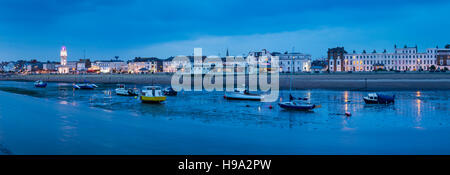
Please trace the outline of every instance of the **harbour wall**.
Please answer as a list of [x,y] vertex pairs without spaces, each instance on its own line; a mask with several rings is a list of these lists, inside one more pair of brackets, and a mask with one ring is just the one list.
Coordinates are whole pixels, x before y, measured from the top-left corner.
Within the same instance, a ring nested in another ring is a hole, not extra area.
[[[324,89],[347,90],[434,90],[450,90],[450,73],[344,73],[339,74],[298,74],[292,75],[292,87],[295,89]],[[79,83],[83,82],[100,83],[111,83],[115,84],[119,83],[136,84],[150,84],[171,85],[172,74],[167,74],[159,73],[157,74],[103,74],[65,75],[46,74],[34,75],[28,75],[4,74],[0,75],[0,80],[7,81],[32,81],[41,80],[49,82],[60,82]],[[287,74],[281,74],[279,79],[280,89],[289,89],[290,83],[291,75]],[[248,83],[248,76],[246,80]]]

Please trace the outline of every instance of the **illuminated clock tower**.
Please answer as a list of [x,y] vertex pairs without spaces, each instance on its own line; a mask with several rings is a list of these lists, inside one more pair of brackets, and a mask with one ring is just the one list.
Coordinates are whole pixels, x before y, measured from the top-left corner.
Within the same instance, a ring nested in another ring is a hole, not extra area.
[[61,61],[61,66],[66,66],[67,64],[67,51],[65,46],[62,46],[60,53]]
[[69,73],[69,67],[67,67],[67,51],[65,46],[62,46],[60,53],[61,62],[59,67],[58,68],[58,72],[61,74],[65,74]]

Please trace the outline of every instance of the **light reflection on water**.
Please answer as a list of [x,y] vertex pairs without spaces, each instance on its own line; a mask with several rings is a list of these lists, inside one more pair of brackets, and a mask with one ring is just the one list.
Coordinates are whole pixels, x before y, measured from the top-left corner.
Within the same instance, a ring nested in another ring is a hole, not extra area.
[[[321,130],[325,129],[350,130],[386,128],[412,128],[421,129],[450,126],[449,117],[449,91],[393,91],[384,93],[396,95],[396,103],[391,105],[366,105],[361,98],[369,92],[357,91],[305,90],[292,92],[294,96],[308,98],[313,103],[321,107],[310,112],[294,111],[287,111],[279,108],[277,103],[263,103],[251,101],[230,101],[223,99],[223,92],[181,92],[175,97],[168,97],[167,101],[162,104],[142,104],[137,98],[117,96],[114,94],[115,84],[100,84],[97,90],[73,90],[71,83],[50,83],[46,89],[35,89],[32,82],[1,82],[0,87],[14,87],[36,92],[38,97],[56,101],[60,104],[76,106],[83,105],[102,109],[104,112],[123,111],[131,112],[132,116],[138,118],[147,117],[162,118],[170,120],[183,119],[188,119],[205,123],[210,123],[222,125],[251,125],[261,127],[296,128],[301,128],[309,130]],[[289,99],[289,91],[281,91],[280,100]],[[127,87],[138,88],[142,85],[127,85]],[[351,117],[343,116],[347,112],[353,113]],[[273,109],[268,108],[273,105]]]

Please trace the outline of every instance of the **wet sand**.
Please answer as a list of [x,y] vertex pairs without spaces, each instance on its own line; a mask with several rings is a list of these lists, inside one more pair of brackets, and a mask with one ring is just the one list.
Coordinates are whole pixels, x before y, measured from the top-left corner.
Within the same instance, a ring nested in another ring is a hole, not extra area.
[[[339,74],[299,74],[293,75],[293,89],[324,89],[347,90],[450,90],[450,73],[351,73],[341,73]],[[86,81],[94,83],[120,83],[143,84],[149,84],[170,85],[172,76],[171,74],[142,74],[138,75],[132,74],[90,74],[88,75],[1,75],[0,80],[25,81],[31,81],[42,80],[50,82],[82,82]],[[280,75],[280,89],[289,89],[290,75]]]

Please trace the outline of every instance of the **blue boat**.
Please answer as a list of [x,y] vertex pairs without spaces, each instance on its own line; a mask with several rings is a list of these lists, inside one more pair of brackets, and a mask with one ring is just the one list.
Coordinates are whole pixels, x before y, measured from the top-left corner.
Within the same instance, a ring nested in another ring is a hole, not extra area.
[[177,95],[177,91],[176,91],[171,87],[169,87],[163,90],[164,95],[169,96],[176,96]]
[[395,101],[395,95],[392,96],[388,95],[381,94],[377,93],[370,93],[372,94],[368,94],[368,96],[364,97],[363,98],[366,104],[387,104],[394,103]]
[[35,87],[40,88],[45,88],[47,85],[47,83],[42,81],[43,80],[39,80],[35,82],[34,85]]
[[73,87],[75,89],[81,89],[92,90],[98,87],[98,86],[94,84],[85,83],[83,84],[74,84]]

